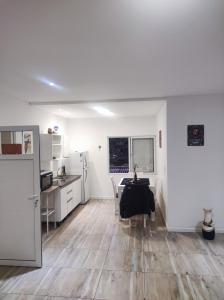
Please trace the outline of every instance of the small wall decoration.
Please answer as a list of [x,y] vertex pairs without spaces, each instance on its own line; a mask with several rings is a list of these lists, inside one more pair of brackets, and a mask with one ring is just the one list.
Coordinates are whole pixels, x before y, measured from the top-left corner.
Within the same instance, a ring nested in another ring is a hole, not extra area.
[[48,134],[52,134],[53,132],[52,128],[48,128]]
[[23,131],[23,154],[33,154],[33,132],[31,131]]
[[188,125],[188,146],[204,146],[204,125]]
[[58,134],[59,130],[59,126],[55,125],[53,129],[53,133]]
[[162,132],[163,131],[159,130],[159,148],[162,148]]

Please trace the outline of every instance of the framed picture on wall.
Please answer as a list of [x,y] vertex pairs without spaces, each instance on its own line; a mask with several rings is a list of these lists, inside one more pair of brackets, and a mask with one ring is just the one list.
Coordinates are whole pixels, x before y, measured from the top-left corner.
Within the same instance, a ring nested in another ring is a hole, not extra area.
[[162,132],[163,131],[159,130],[159,148],[162,148]]
[[188,146],[204,146],[204,125],[188,125],[187,129],[188,137]]

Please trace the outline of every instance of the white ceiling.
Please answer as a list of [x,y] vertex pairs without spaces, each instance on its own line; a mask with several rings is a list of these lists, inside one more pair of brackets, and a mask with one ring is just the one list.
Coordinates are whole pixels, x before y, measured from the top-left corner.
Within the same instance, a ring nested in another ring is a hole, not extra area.
[[156,116],[159,111],[164,103],[164,101],[138,101],[134,102],[130,102],[110,103],[88,103],[80,104],[58,105],[45,105],[35,106],[43,110],[53,113],[53,114],[67,118],[101,118],[105,116],[98,113],[93,107],[98,107],[106,109],[114,115],[108,118],[114,118],[136,116]]
[[[194,94],[219,93],[224,92],[224,0],[84,0],[0,0],[0,89],[10,93],[25,101],[48,101],[91,100],[125,98],[133,98]],[[58,88],[48,86],[43,82],[47,80],[52,81],[57,84]]]

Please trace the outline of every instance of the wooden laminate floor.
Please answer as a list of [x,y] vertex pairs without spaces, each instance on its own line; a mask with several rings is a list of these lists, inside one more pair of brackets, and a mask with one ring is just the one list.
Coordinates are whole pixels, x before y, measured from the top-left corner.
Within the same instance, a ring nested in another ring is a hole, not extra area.
[[157,299],[161,300],[176,299],[224,299],[224,236],[218,234],[215,241],[205,241],[197,234],[167,233],[158,210],[155,224],[148,222],[147,228],[143,229],[143,221],[141,217],[133,220],[131,229],[126,222],[119,222],[118,217],[114,215],[114,201],[91,200],[87,205],[78,207],[74,213],[58,228],[54,236],[44,244],[43,255],[44,268],[38,269],[19,267],[0,267],[0,300],[33,300],[56,299],[61,300],[65,298],[74,299],[123,300],[146,300]]

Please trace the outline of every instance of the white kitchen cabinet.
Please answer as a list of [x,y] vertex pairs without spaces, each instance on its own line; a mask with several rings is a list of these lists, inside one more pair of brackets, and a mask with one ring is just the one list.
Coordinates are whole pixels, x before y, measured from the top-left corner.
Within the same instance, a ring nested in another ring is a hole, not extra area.
[[68,186],[69,188],[67,190],[67,214],[71,212],[75,207],[74,205],[73,190],[73,183]]
[[59,222],[63,220],[81,201],[81,178],[64,187],[59,190],[56,196],[56,221]]
[[73,199],[74,201],[73,204],[75,208],[81,201],[81,178],[73,182]]
[[62,135],[54,134],[41,134],[40,137],[40,160],[43,161],[48,162],[52,160],[53,159],[61,159],[63,156],[63,137]]
[[59,195],[59,204],[60,208],[58,212],[59,212],[58,216],[60,220],[62,220],[66,217],[67,213],[67,190],[68,189],[64,188],[60,190]]

